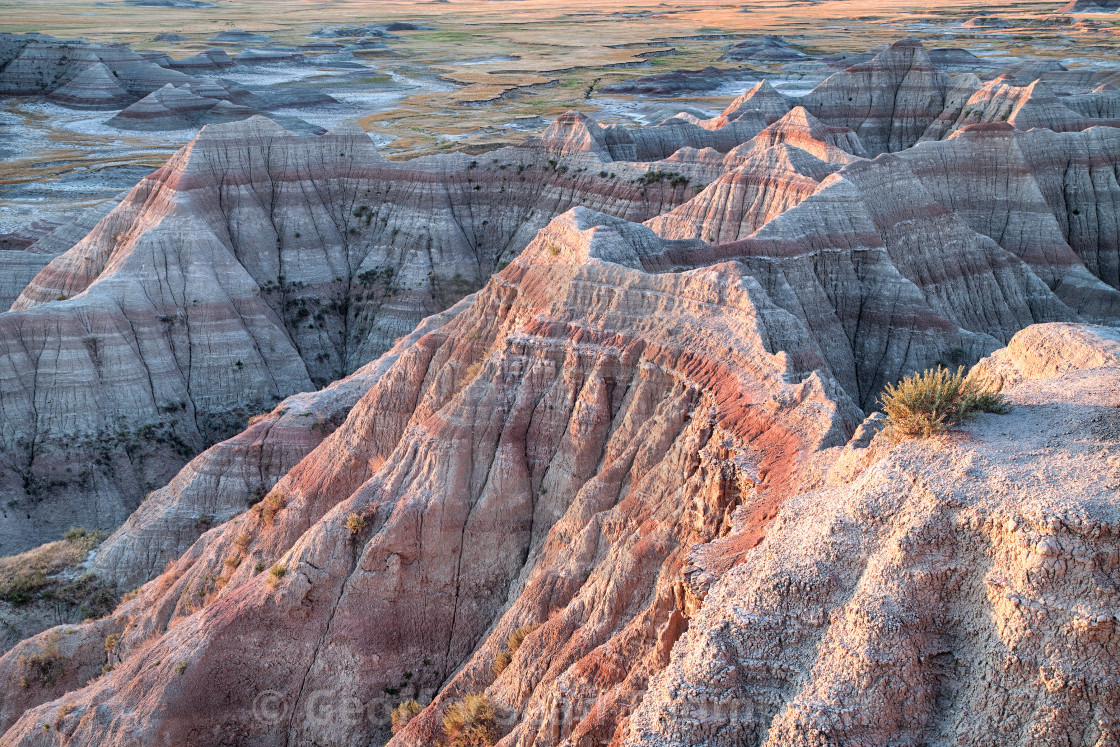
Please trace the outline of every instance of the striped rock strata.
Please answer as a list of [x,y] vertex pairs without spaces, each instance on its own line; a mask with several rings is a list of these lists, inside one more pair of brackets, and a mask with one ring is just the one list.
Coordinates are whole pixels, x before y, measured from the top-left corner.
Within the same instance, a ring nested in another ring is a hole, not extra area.
[[[53,469],[52,441],[80,430],[94,380],[110,395],[105,424],[135,416],[137,381],[168,402],[170,426],[125,435],[121,450],[135,472],[152,458],[130,442],[175,444],[167,433],[203,440],[207,413],[229,411],[246,391],[274,397],[344,376],[330,389],[290,397],[239,435],[208,450],[135,513],[92,562],[124,586],[156,576],[108,618],[45,632],[0,657],[0,723],[10,744],[297,743],[363,744],[389,738],[386,709],[414,694],[428,707],[393,739],[394,746],[437,743],[446,705],[482,690],[499,706],[503,745],[622,743],[925,741],[1109,738],[1115,726],[1111,643],[1114,507],[1109,501],[1116,341],[1111,331],[1033,323],[1118,320],[1115,129],[1022,132],[1006,122],[965,126],[943,140],[911,146],[973,82],[953,87],[908,40],[841,74],[768,126],[763,95],[738,101],[741,117],[713,129],[682,121],[643,130],[601,127],[573,113],[528,147],[391,164],[355,129],[298,139],[261,120],[207,131],[42,272],[0,320],[19,368],[0,381],[10,453]],[[889,448],[863,418],[885,383],[940,362],[970,362],[1012,341],[983,368],[1016,387],[1017,415],[981,419],[967,439]],[[850,87],[879,82],[892,96],[857,112],[843,100]],[[1068,468],[1056,482],[1029,467],[1045,449]],[[537,625],[504,667],[494,667],[514,629]],[[28,667],[46,659],[60,664],[52,678],[29,677]],[[1028,692],[1028,706],[987,710],[1014,692]],[[1038,562],[1013,549],[1022,537],[1043,549]],[[1068,589],[1086,590],[1097,606],[1073,608]],[[1107,445],[1068,443],[1067,424]],[[980,616],[994,628],[942,634]],[[1055,614],[1086,639],[1069,644]],[[1071,585],[1041,586],[1062,569]],[[1086,555],[1085,536],[1104,554]]]
[[1120,476],[1120,424],[1115,413],[1120,381],[1120,338],[1114,329],[1042,324],[1026,330],[981,366],[1004,377],[1015,409],[1010,415],[983,415],[962,434],[891,446],[878,437],[866,448],[845,450],[837,476],[820,488],[785,502],[761,545],[715,583],[624,732],[615,737],[623,745],[736,745],[881,744],[1112,743],[1118,739],[1116,623],[1120,609],[1120,516],[1114,487]]
[[248,415],[272,408],[279,399],[347,375],[384,351],[422,319],[478,288],[500,263],[510,261],[554,214],[581,202],[640,222],[696,194],[688,185],[634,183],[646,166],[612,165],[612,179],[598,176],[600,168],[558,166],[549,151],[528,147],[494,153],[483,164],[461,155],[395,163],[379,158],[370,139],[355,127],[317,138],[300,138],[259,117],[241,124],[208,129],[164,166],[143,181],[87,234],[38,273],[0,319],[0,344],[6,369],[0,371],[0,486],[9,499],[1,509],[0,552],[20,550],[57,535],[73,523],[106,528],[117,527],[146,493],[164,484],[191,455],[242,428]]

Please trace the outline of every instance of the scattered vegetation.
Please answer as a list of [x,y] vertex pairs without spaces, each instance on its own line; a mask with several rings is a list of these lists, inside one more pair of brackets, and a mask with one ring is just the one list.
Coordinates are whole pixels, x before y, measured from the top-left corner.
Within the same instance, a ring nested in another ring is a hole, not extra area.
[[512,660],[512,655],[507,651],[502,651],[496,656],[492,666],[492,670],[496,676],[501,674],[508,666]]
[[76,573],[80,565],[92,550],[105,539],[107,533],[75,527],[66,532],[63,540],[46,544],[21,554],[0,559],[0,600],[18,608],[35,603],[53,605],[57,623],[103,616],[112,610],[118,599],[114,586],[91,573]]
[[254,507],[259,513],[260,519],[265,526],[272,526],[279,511],[286,507],[288,499],[287,495],[281,491],[274,490],[265,497],[263,501]]
[[887,432],[892,441],[907,437],[928,437],[941,432],[981,412],[1007,413],[1011,408],[997,387],[979,377],[966,375],[963,365],[956,370],[940,367],[912,374],[897,384],[886,386],[881,399],[884,412],[887,417]]
[[444,713],[442,723],[447,747],[488,747],[495,744],[498,736],[495,712],[492,704],[486,694],[469,694],[463,699],[448,706]]
[[422,707],[418,701],[414,699],[408,699],[397,705],[393,710],[391,716],[391,723],[392,733],[396,734],[403,730],[411,720],[421,712]]
[[275,586],[280,579],[286,575],[287,570],[285,565],[277,563],[271,567],[269,571],[270,575],[268,579],[268,584]]
[[639,183],[645,185],[663,182],[667,182],[671,186],[683,186],[689,183],[689,178],[683,175],[673,172],[668,172],[657,170],[650,170],[635,180]]
[[57,730],[61,730],[63,720],[74,710],[74,706],[70,703],[66,703],[59,708],[57,712],[54,724],[54,728]]

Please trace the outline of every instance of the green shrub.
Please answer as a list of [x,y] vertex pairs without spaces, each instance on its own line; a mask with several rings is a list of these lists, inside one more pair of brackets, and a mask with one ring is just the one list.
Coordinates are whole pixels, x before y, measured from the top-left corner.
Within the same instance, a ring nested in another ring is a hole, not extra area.
[[893,440],[909,437],[928,437],[946,430],[979,412],[1008,413],[1011,407],[998,388],[976,376],[966,375],[962,365],[955,372],[943,367],[912,374],[896,384],[885,387],[881,400],[887,420],[886,434]]
[[414,699],[410,699],[402,702],[393,709],[391,716],[391,725],[392,733],[396,734],[403,730],[411,720],[421,712],[422,706]]
[[463,699],[448,706],[444,713],[442,722],[447,747],[490,747],[496,743],[498,734],[494,709],[490,701],[485,694],[470,694]]

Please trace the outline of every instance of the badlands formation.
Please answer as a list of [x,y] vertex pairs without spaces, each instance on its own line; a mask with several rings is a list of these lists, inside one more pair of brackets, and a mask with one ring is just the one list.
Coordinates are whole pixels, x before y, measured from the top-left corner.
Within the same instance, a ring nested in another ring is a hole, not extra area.
[[[1120,740],[1120,506],[1120,95],[1103,74],[950,75],[918,41],[907,38],[839,70],[797,99],[761,80],[714,118],[683,114],[651,127],[605,124],[573,111],[519,147],[388,161],[354,123],[302,137],[263,117],[210,126],[118,201],[57,228],[19,254],[54,257],[20,287],[0,320],[0,490],[6,496],[0,550],[12,554],[56,537],[70,524],[119,525],[86,565],[100,579],[133,592],[108,616],[42,631],[0,656],[0,744],[429,745],[447,742],[447,714],[483,693],[496,714],[486,745],[1117,744]],[[934,365],[971,365],[1004,389],[1013,407],[932,439],[891,442],[875,412],[883,386]],[[164,97],[187,95],[169,81],[129,107],[137,122]],[[390,711],[415,698],[416,715],[391,729]],[[797,57],[772,38],[752,53]]]

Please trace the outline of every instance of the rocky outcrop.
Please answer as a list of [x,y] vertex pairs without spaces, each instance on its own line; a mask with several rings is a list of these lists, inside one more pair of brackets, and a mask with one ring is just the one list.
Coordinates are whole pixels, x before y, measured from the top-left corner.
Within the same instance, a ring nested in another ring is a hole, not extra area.
[[607,84],[599,89],[601,93],[617,95],[665,97],[669,96],[692,95],[712,91],[733,82],[754,78],[750,69],[726,70],[710,66],[699,70],[675,70],[670,72]]
[[896,43],[878,54],[869,62],[855,65],[831,76],[799,101],[808,111],[829,125],[848,127],[853,130],[870,153],[895,152],[912,146],[944,109],[950,86],[947,75],[933,65],[921,44],[915,40],[908,39]]
[[766,125],[770,125],[782,118],[789,112],[791,107],[789,101],[764,79],[738,97],[718,116],[701,124],[708,129],[718,129],[733,121],[760,113]]
[[1015,371],[1019,382],[1010,392],[1013,414],[982,416],[961,436],[889,446],[879,440],[842,456],[864,465],[855,475],[785,502],[762,544],[715,584],[633,717],[620,743],[633,745],[862,743],[920,742],[935,745],[1023,738],[1052,744],[1089,738],[1104,743],[1116,739],[1113,647],[1120,520],[1115,501],[1118,435],[1114,396],[1120,368],[1115,330],[1050,325],[1030,328],[984,365]]
[[[800,459],[846,440],[859,413],[831,382],[805,368],[814,358],[792,317],[769,303],[756,283],[733,266],[680,273],[652,273],[641,268],[646,257],[666,253],[665,242],[641,227],[579,209],[553,222],[521,256],[450,321],[408,345],[357,403],[342,426],[279,482],[260,508],[210,532],[173,567],[110,618],[89,624],[67,641],[67,677],[89,677],[92,637],[116,634],[113,672],[66,696],[71,708],[56,731],[75,744],[117,740],[84,714],[129,702],[137,721],[115,722],[158,741],[188,741],[201,718],[248,741],[375,738],[386,731],[370,717],[324,729],[306,718],[310,694],[326,687],[375,706],[404,679],[405,690],[433,688],[458,670],[444,697],[490,685],[493,647],[478,646],[484,635],[496,640],[518,624],[545,623],[503,675],[511,693],[521,690],[522,738],[532,740],[555,686],[565,681],[585,692],[600,691],[608,722],[587,721],[582,728],[609,733],[624,714],[610,705],[661,665],[680,628],[673,583],[688,546],[719,535],[733,509],[748,497],[779,502]],[[38,733],[54,705],[29,710],[4,739],[18,743],[30,723]],[[17,673],[19,658],[49,643],[49,632],[0,659],[4,679]],[[43,693],[16,688],[0,704],[7,721]],[[279,718],[253,718],[253,703],[265,689],[278,692]],[[421,742],[437,716],[434,708],[397,739]],[[252,630],[285,630],[284,643],[261,649]],[[649,648],[643,631],[664,629],[665,645]],[[441,487],[448,474],[457,474],[457,489]]]
[[190,81],[187,76],[145,60],[125,45],[109,45],[93,44],[83,40],[61,40],[38,34],[0,34],[0,96],[46,96],[60,103],[78,108],[103,109],[120,108],[167,84],[180,84]]
[[[5,744],[367,743],[389,739],[387,709],[412,696],[425,706],[392,745],[437,744],[448,705],[482,692],[498,707],[503,744],[933,743],[1110,738],[1116,707],[1109,654],[1115,514],[1110,459],[1115,443],[1116,333],[1075,323],[1120,319],[1116,133],[1110,126],[1063,132],[999,122],[954,126],[981,81],[934,71],[917,42],[904,41],[830,79],[791,110],[762,86],[704,125],[678,118],[653,128],[605,127],[570,113],[525,147],[388,162],[356,126],[299,138],[262,119],[208,129],[44,269],[0,320],[2,429],[8,490],[55,489],[41,510],[27,501],[28,521],[64,514],[72,524],[93,493],[114,511],[169,466],[218,437],[210,418],[262,397],[248,429],[210,448],[148,497],[88,564],[98,575],[138,591],[110,616],[41,633],[0,657],[0,724]],[[873,409],[884,385],[914,370],[976,361],[982,373],[1013,388],[1014,414],[988,417],[935,442],[887,443]],[[1040,85],[1008,94],[1024,118],[1053,110]],[[45,480],[101,457],[112,464],[75,487]],[[943,137],[908,147],[937,123],[948,123]]]
[[246,431],[207,450],[188,465],[165,487],[150,494],[129,518],[99,549],[89,566],[92,572],[124,589],[132,589],[158,575],[166,565],[182,555],[207,530],[237,516],[264,499],[276,483],[343,423],[356,403],[402,355],[424,335],[433,332],[470,305],[464,300],[448,311],[428,318],[384,355],[345,378],[317,392],[297,394],[283,401],[270,413],[256,417]]
[[867,153],[857,135],[851,130],[845,127],[826,126],[802,107],[797,106],[761,132],[751,143],[758,145],[767,146],[786,144],[805,151],[826,162],[843,164],[854,160],[849,156],[866,157]]
[[600,125],[579,112],[570,112],[556,118],[543,134],[531,141],[531,145],[563,155],[587,154],[600,161],[607,160],[648,162],[667,159],[683,148],[710,149],[724,154],[757,135],[765,126],[763,115],[757,112],[743,112],[733,120],[716,129],[710,129],[679,118],[672,118],[657,126],[644,128],[629,128],[619,125]]
[[[344,127],[322,137],[300,138],[259,117],[236,125],[208,128],[165,166],[143,181],[87,234],[38,273],[0,320],[0,338],[10,367],[0,379],[0,406],[5,414],[0,481],[11,502],[0,537],[0,552],[18,551],[52,538],[75,522],[108,530],[121,523],[147,493],[165,484],[190,456],[241,429],[249,415],[271,409],[282,397],[339,379],[379,356],[427,315],[447,308],[482,285],[498,265],[513,258],[556,212],[582,202],[640,222],[681,203],[698,191],[682,183],[639,183],[647,165],[612,164],[610,177],[599,176],[602,164],[568,166],[538,147],[496,151],[482,164],[462,154],[395,164],[379,157],[370,138],[357,127]],[[199,532],[191,524],[183,528],[183,537]],[[62,504],[77,506],[73,512],[57,512]]]
[[1018,129],[1043,128],[1059,132],[1085,129],[1093,124],[1077,112],[1067,106],[1040,79],[1026,86],[1017,86],[1012,77],[1004,75],[990,81],[970,96],[960,109],[955,120],[950,121],[950,116],[943,115],[926,130],[922,140],[939,140],[966,126],[981,123],[1005,122]]
[[[1110,206],[1102,209],[1102,221],[1079,220],[1083,212],[1096,214],[1096,204],[1112,206],[1118,192],[1114,176],[1109,181],[1113,128],[1096,128],[1086,132],[1059,135],[1041,129],[1024,135],[1005,123],[967,126],[946,142],[921,144],[901,156],[938,202],[953,211],[974,230],[991,238],[1020,258],[1074,311],[1087,320],[1114,320],[1117,310],[1116,276],[1110,274],[1118,255]],[[1090,182],[1096,173],[1098,181],[1082,197],[1067,187]],[[1075,251],[1069,242],[1074,241],[1079,248]]]
[[172,60],[168,67],[172,69],[187,72],[217,71],[231,68],[237,65],[222,48],[212,48],[196,55]]
[[216,84],[188,84],[177,88],[169,84],[128,107],[109,120],[107,124],[120,129],[153,131],[186,129],[193,130],[208,125],[239,121],[258,115],[267,116],[289,131],[301,134],[324,134],[325,130],[293,117],[272,115],[250,106],[233,103],[233,100],[256,100],[257,96],[243,96],[240,91],[231,91]]
[[712,243],[728,243],[750,236],[763,225],[817,191],[821,180],[839,168],[824,162],[803,150],[785,144],[759,145],[751,147],[739,166],[714,182],[694,199],[650,221],[649,225],[662,236],[675,239],[696,238]]
[[739,62],[787,62],[805,59],[809,56],[796,46],[780,36],[766,34],[737,43],[729,47],[721,59]]

